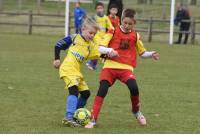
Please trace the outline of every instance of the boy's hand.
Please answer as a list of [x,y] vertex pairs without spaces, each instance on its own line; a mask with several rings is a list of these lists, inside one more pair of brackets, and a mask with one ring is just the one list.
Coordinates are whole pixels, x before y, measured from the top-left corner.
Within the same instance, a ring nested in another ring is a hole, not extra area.
[[53,62],[54,67],[57,69],[59,68],[61,63],[59,59],[55,60]]
[[112,49],[113,50],[108,53],[108,55],[107,53],[108,57],[113,58],[111,57],[119,56],[118,52]]
[[159,53],[155,52],[152,54],[152,58],[155,60],[159,60]]

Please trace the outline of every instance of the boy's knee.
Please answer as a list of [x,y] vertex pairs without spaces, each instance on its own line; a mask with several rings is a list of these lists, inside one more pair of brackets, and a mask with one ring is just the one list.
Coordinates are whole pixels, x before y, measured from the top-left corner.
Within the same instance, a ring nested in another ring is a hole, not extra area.
[[138,94],[139,96],[139,91],[138,86],[136,82],[136,80],[132,79],[128,79],[130,80],[127,80],[126,84],[128,87],[130,91],[131,95],[137,96]]
[[86,91],[81,91],[80,93],[82,98],[88,99],[89,98],[91,93],[90,92],[89,90],[84,90]]
[[77,86],[73,86],[68,88],[69,92],[70,95],[74,95],[78,97],[78,90]]
[[103,97],[103,99],[106,95],[108,91],[109,86],[110,88],[110,84],[107,80],[103,80],[101,81],[100,82],[100,86],[98,91],[97,96]]

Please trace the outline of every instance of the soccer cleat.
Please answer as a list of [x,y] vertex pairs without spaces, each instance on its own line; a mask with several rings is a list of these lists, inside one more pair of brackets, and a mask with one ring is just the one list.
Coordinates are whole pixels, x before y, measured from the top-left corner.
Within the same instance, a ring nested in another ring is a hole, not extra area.
[[77,122],[72,119],[68,119],[64,118],[62,121],[63,126],[68,127],[80,127],[81,125],[77,123]]
[[90,121],[86,126],[85,124],[85,128],[86,128],[90,129],[95,127],[96,126],[96,122],[94,121]]
[[143,114],[139,111],[136,113],[134,113],[135,116],[138,122],[141,126],[145,126],[147,124],[146,121],[146,120]]

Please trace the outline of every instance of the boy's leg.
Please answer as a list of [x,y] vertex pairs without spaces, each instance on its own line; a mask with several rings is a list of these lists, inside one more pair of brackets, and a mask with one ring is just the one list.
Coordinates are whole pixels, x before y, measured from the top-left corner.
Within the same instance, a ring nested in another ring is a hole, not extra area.
[[132,106],[132,111],[133,113],[137,113],[138,112],[140,107],[139,104],[139,92],[138,87],[136,81],[137,80],[132,79],[128,79],[130,80],[127,80],[126,84],[128,87],[130,91]]
[[77,86],[73,86],[68,88],[69,92],[69,94],[66,101],[66,108],[65,119],[63,119],[63,123],[64,125],[74,127],[79,126],[73,119],[74,112],[76,111],[78,100],[78,90]]
[[[189,37],[189,34],[188,33],[185,34],[184,44],[187,44],[188,38]],[[188,32],[188,31],[187,31]]]
[[88,90],[83,90],[85,91],[80,91],[80,96],[78,100],[77,109],[82,108],[85,106],[90,95],[90,91]]
[[80,79],[78,90],[79,90],[80,95],[78,100],[77,109],[79,108],[83,108],[85,106],[88,99],[90,95],[90,93],[87,83],[82,79]]
[[[190,23],[186,23],[188,24],[185,24],[184,29],[185,32],[191,32],[189,31],[190,27]],[[188,40],[189,34],[189,33],[185,33],[184,45],[185,43],[186,45]]]
[[131,97],[130,95],[132,107],[132,111],[138,121],[140,125],[146,125],[146,120],[142,113],[140,111],[140,105],[139,96],[139,92],[137,84],[135,79],[130,79],[126,81],[126,85],[127,85],[130,91]]
[[94,101],[92,114],[92,118],[95,120],[97,120],[99,113],[101,109],[101,107],[103,103],[103,101],[106,95],[107,95],[108,89],[110,86],[109,82],[107,80],[104,80],[100,81],[100,86],[97,94]]
[[67,98],[66,107],[66,112],[65,117],[68,119],[73,119],[74,111],[75,113],[78,101],[78,90],[77,86],[71,86],[73,87],[69,87],[68,91],[69,89],[69,94]]
[[[181,43],[182,36],[182,33],[179,33],[178,39],[177,42],[174,43],[179,44]],[[180,30],[180,32],[181,32],[181,31]]]
[[93,128],[94,126],[95,124],[96,126],[96,122],[98,118],[98,116],[100,112],[104,99],[104,98],[106,95],[108,91],[108,89],[110,86],[109,82],[107,80],[104,80],[100,81],[100,86],[97,94],[94,101],[92,109],[92,122],[91,122],[84,127],[87,128]]
[[98,60],[96,59],[92,60],[89,60],[86,64],[89,69],[94,70],[95,70],[98,62]]
[[96,69],[98,61],[99,60],[95,59],[91,61],[93,62],[93,68]]

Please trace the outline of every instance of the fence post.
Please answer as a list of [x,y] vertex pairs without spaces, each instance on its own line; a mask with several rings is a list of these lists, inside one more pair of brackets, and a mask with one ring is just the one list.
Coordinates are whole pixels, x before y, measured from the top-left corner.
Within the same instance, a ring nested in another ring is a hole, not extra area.
[[29,16],[28,25],[28,34],[31,35],[32,33],[32,21],[33,17],[32,10],[30,10],[28,16]]
[[149,22],[148,35],[148,42],[151,42],[152,40],[152,29],[153,21],[152,17],[150,17]]
[[166,1],[163,1],[162,4],[162,18],[165,19],[166,19]]
[[194,44],[195,44],[195,37],[196,27],[196,23],[194,18],[192,21],[191,34],[191,43]]

